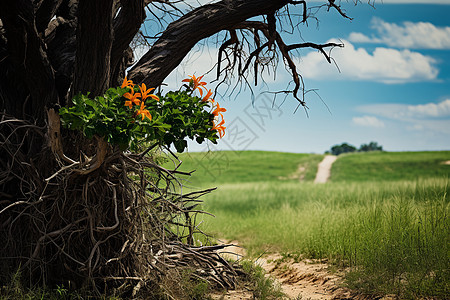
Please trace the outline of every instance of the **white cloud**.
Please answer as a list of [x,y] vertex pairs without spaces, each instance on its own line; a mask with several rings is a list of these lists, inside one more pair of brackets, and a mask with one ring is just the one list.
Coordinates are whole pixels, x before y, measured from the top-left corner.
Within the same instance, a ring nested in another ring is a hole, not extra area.
[[428,103],[415,105],[399,104],[378,104],[362,106],[358,108],[358,111],[366,113],[370,113],[376,115],[392,119],[407,121],[410,121],[420,119],[441,119],[450,118],[450,99],[446,99],[438,103]]
[[450,117],[450,99],[447,99],[437,104],[433,103],[429,103],[422,105],[409,105],[407,108],[407,114],[414,116],[421,117]]
[[396,47],[414,49],[450,49],[450,27],[437,27],[431,23],[427,22],[419,22],[415,23],[411,22],[404,22],[400,25],[386,22],[378,18],[372,18],[372,28],[377,32],[377,36],[372,35],[371,37],[357,32],[352,32],[349,36],[349,40],[353,42],[385,44],[391,47]]
[[410,125],[405,128],[411,131],[419,131],[424,132],[430,134],[442,134],[447,136],[450,135],[450,120],[416,120],[415,122],[411,122],[411,125]]
[[[322,80],[336,79],[349,80],[364,80],[388,83],[399,83],[425,81],[435,80],[438,74],[438,70],[435,66],[436,60],[431,57],[423,55],[417,52],[378,47],[371,53],[367,52],[364,48],[356,48],[349,42],[344,40],[345,47],[342,49],[333,49],[332,56],[338,65],[341,72],[340,74],[335,66],[328,64],[322,54],[318,52],[310,52],[300,60],[299,66],[303,76],[307,78]],[[340,42],[335,39],[330,42]]]
[[368,127],[381,128],[385,127],[385,125],[382,121],[377,118],[373,116],[369,116],[365,115],[366,116],[358,117],[354,117],[352,120],[353,123],[357,125],[364,126]]
[[407,130],[426,132],[430,134],[441,134],[450,135],[450,98],[437,103],[428,103],[415,105],[399,104],[378,104],[362,106],[357,108],[357,111],[364,113],[369,113],[375,116],[382,117],[401,122]]
[[140,46],[133,49],[134,55],[134,61],[137,62],[141,59],[150,48],[151,47],[145,46]]

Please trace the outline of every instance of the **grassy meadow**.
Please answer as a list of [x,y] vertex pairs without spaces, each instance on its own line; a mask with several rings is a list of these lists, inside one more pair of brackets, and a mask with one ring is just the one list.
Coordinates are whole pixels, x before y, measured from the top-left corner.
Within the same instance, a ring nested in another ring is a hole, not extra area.
[[377,294],[395,294],[403,298],[435,297],[445,299],[450,293],[450,223],[449,218],[450,166],[442,162],[450,160],[450,151],[392,153],[386,152],[360,153],[341,155],[333,166],[330,183],[314,185],[313,180],[322,155],[248,151],[244,152],[191,153],[180,157],[184,161],[181,170],[197,169],[193,176],[185,182],[187,187],[206,187],[217,186],[218,190],[204,197],[206,211],[213,213],[216,217],[204,216],[197,220],[201,229],[224,239],[239,240],[254,258],[264,252],[280,252],[290,256],[326,259],[339,266],[351,267],[346,279],[349,286],[366,293]]
[[450,172],[450,166],[442,163],[450,160],[450,151],[431,151],[429,152],[364,152],[340,155],[338,159],[333,166],[333,171],[330,179],[334,182],[351,181],[355,182],[364,181],[399,181],[441,177],[449,178]]
[[[191,177],[186,177],[187,182],[185,184],[190,187],[194,186],[201,187],[221,186],[225,183],[264,182],[274,182],[297,181],[301,179],[306,181],[310,181],[314,180],[317,169],[317,164],[323,159],[323,155],[313,154],[301,154],[274,152],[253,151],[219,151],[215,152],[203,152],[185,153],[179,156],[182,163],[178,170],[189,172],[195,170]],[[172,162],[168,162],[164,165],[169,168],[176,166],[179,162],[176,161]]]

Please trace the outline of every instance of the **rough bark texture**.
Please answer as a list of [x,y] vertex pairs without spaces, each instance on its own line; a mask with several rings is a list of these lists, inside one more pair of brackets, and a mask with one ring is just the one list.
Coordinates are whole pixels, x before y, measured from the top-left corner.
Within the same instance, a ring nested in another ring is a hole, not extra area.
[[111,55],[111,78],[110,83],[112,86],[117,85],[124,76],[124,71],[127,66],[127,60],[130,55],[125,53],[130,51],[131,49],[129,45],[139,29],[145,18],[144,4],[144,0],[125,0],[122,8],[117,16],[114,20],[113,28],[114,38]]
[[45,113],[44,107],[58,103],[53,70],[47,56],[44,45],[36,29],[35,20],[34,7],[30,1],[22,0],[13,0],[9,1],[0,1],[0,19],[2,20],[4,31],[3,43],[6,42],[3,49],[5,57],[0,58],[2,65],[1,79],[2,79],[0,94],[2,104],[7,111],[16,116],[26,119],[35,119],[38,123],[43,124]]
[[72,89],[72,96],[80,92],[84,94],[90,92],[92,96],[97,96],[103,94],[109,86],[111,63],[111,52],[113,39],[112,22],[112,14],[113,0],[98,0],[94,1],[88,0],[80,0],[78,6],[78,22],[76,34],[76,52],[74,78]]

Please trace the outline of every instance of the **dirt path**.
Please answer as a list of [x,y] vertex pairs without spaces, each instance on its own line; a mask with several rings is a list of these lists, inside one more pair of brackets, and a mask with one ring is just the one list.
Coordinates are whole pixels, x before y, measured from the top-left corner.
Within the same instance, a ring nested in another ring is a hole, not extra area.
[[326,155],[323,160],[319,163],[318,168],[318,169],[314,183],[326,183],[330,176],[331,172],[331,168],[332,164],[336,161],[337,157],[338,156],[332,155]]
[[268,275],[276,279],[281,285],[283,291],[289,299],[329,300],[334,299],[354,299],[350,291],[342,286],[342,272],[332,273],[329,270],[329,266],[326,262],[322,262],[305,259],[296,262],[293,258],[284,258],[278,254],[273,254],[259,260],[260,265],[264,268]]
[[[277,284],[280,284],[282,290],[286,295],[290,299],[329,300],[334,299],[357,299],[352,297],[350,291],[342,287],[342,272],[331,273],[329,270],[329,265],[322,261],[322,262],[305,259],[296,262],[293,258],[287,258],[283,257],[279,254],[271,254],[260,258],[255,263],[260,266],[266,271],[266,275],[275,279]],[[251,291],[241,290],[229,290],[226,294],[221,293],[212,295],[212,299],[242,300],[253,299],[253,295]],[[246,250],[239,246],[237,241],[228,241],[227,244],[232,244],[236,246],[226,248],[226,253],[222,254],[225,258],[235,260],[246,256]]]

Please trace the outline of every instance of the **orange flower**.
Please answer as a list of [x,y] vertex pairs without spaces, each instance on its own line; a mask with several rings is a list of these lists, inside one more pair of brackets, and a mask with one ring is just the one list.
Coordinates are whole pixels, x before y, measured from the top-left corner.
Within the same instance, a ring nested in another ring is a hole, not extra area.
[[147,89],[145,84],[143,82],[142,85],[139,87],[141,92],[142,100],[144,100],[149,97],[157,101],[159,101],[159,99],[156,95],[152,94],[149,94],[151,91],[155,89],[156,88],[153,88]]
[[133,104],[138,105],[142,102],[138,99],[136,98],[141,97],[141,94],[139,93],[135,93],[133,88],[131,88],[131,93],[127,92],[122,96],[126,98],[130,100],[129,101],[125,101],[125,106],[127,106],[131,109]]
[[133,89],[134,85],[132,81],[133,80],[127,80],[127,77],[125,76],[124,80],[121,86],[121,88],[129,87],[129,88]]
[[217,117],[220,113],[221,116],[221,113],[226,111],[226,109],[224,108],[219,106],[219,103],[216,103],[216,108],[212,113],[213,115]]
[[152,120],[152,117],[149,111],[146,109],[145,108],[144,102],[142,101],[139,109],[136,116],[142,115],[142,119],[143,121],[145,117],[146,117],[151,120]]
[[202,102],[210,101],[210,102],[214,103],[214,99],[210,98],[212,99],[208,98],[212,95],[212,92],[210,88],[207,93],[203,99],[202,98]]
[[219,123],[214,125],[212,129],[213,130],[217,130],[219,134],[219,137],[222,138],[225,134],[225,129],[227,128],[222,125],[225,123],[224,119],[221,119],[223,120]]
[[195,89],[198,89],[200,93],[201,97],[203,93],[203,90],[200,88],[205,88],[206,82],[201,82],[200,80],[204,77],[202,76],[198,77],[198,78],[193,75],[187,75],[191,78],[190,79],[188,78],[181,81],[184,82],[189,82],[189,84],[194,92]]

